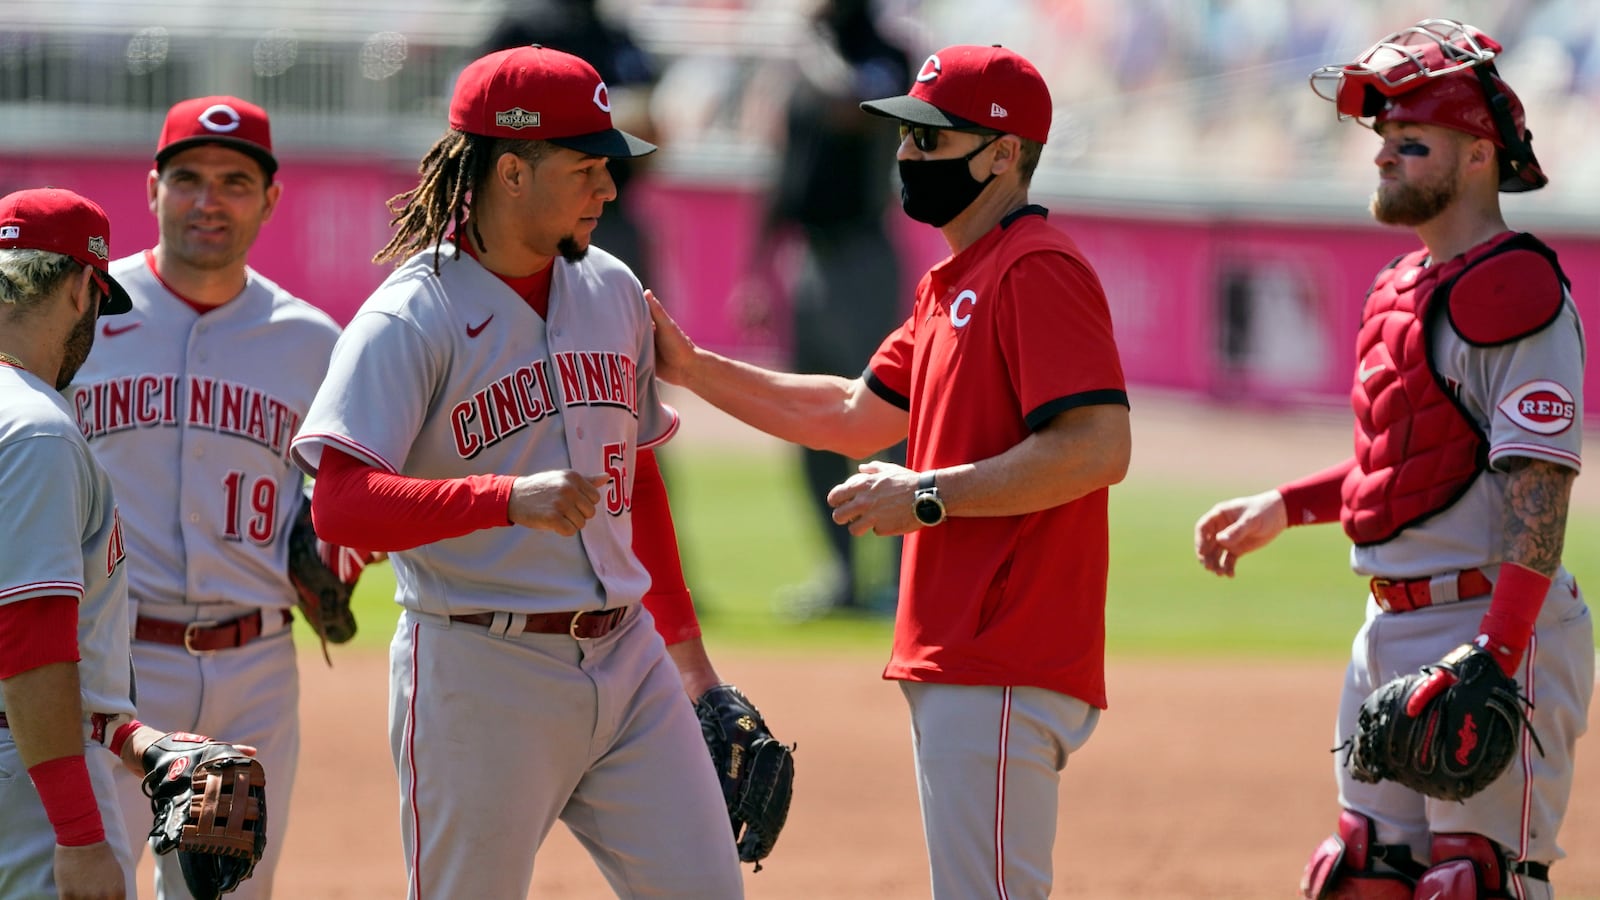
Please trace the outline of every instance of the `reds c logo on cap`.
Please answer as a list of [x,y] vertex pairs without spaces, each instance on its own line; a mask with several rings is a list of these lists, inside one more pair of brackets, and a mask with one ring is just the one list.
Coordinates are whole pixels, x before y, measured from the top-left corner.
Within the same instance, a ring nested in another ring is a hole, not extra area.
[[925,83],[933,80],[938,77],[942,70],[942,63],[937,54],[933,54],[926,59],[915,80],[920,83]]
[[593,96],[593,101],[596,107],[607,113],[611,113],[611,106],[609,102],[609,97],[607,85],[602,81],[596,87]]
[[199,123],[208,131],[225,134],[230,133],[238,129],[242,122],[242,117],[238,111],[226,104],[215,104],[203,111],[198,118]]
[[87,248],[90,253],[102,260],[108,260],[109,256],[108,242],[104,236],[93,236],[88,239]]

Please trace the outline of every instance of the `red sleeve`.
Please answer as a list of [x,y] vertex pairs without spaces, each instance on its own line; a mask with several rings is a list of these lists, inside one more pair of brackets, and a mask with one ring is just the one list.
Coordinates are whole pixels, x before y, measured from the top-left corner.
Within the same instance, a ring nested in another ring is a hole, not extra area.
[[509,525],[508,508],[514,477],[503,475],[477,475],[454,479],[420,479],[384,472],[330,446],[324,448],[312,499],[313,524],[320,538],[330,543],[376,551],[400,551],[484,529]]
[[77,635],[78,600],[70,596],[47,596],[32,598],[0,606],[0,679],[5,679],[59,661],[76,663],[80,660]]
[[1064,410],[1087,405],[1128,404],[1124,375],[1114,337],[1108,301],[1096,274],[1084,260],[1064,252],[1029,252],[1013,262],[1000,283],[995,323],[1000,348],[1020,406],[1030,428],[1036,429]]
[[916,324],[919,320],[931,277],[925,273],[917,288],[912,315],[882,341],[868,364],[865,374],[870,389],[887,402],[903,410],[909,410],[912,380]]
[[1330,467],[1279,487],[1278,491],[1283,496],[1287,514],[1287,522],[1290,527],[1340,520],[1342,507],[1342,485],[1346,476],[1356,465],[1356,460],[1352,457]]
[[679,549],[665,485],[654,452],[646,450],[637,453],[632,512],[633,522],[633,550],[651,576],[652,584],[642,601],[654,618],[656,627],[666,644],[670,645],[700,636],[701,630],[682,569]]

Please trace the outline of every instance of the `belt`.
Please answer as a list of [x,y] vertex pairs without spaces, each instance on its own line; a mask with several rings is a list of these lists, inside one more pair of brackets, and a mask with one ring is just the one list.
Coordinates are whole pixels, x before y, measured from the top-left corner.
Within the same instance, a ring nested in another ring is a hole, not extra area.
[[281,616],[281,625],[287,628],[294,618],[287,609],[261,610],[231,620],[182,622],[141,616],[137,618],[134,634],[136,640],[184,647],[189,652],[196,655],[245,646],[267,633],[273,633],[283,628],[268,630],[265,626],[272,616]]
[[626,615],[628,607],[624,606],[607,610],[543,613],[537,614],[494,613],[490,612],[450,616],[451,621],[487,627],[508,634],[532,633],[555,634],[567,634],[575,639],[583,640],[600,638],[612,631]]
[[[1371,581],[1371,593],[1378,605],[1387,612],[1395,613],[1411,611],[1434,605],[1470,599],[1492,593],[1493,584],[1481,570],[1475,568],[1440,576],[1407,580],[1393,580],[1375,577]],[[1453,591],[1445,589],[1453,586]]]

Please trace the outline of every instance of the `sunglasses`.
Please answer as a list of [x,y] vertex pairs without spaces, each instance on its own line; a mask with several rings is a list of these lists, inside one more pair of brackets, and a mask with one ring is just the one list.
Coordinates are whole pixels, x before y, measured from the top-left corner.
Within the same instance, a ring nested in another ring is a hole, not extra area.
[[946,131],[955,131],[981,135],[992,139],[1000,136],[1001,132],[984,129],[954,129],[912,124],[902,122],[899,127],[900,140],[903,142],[909,134],[916,148],[924,152],[933,152],[938,148],[941,134]]
[[913,125],[906,123],[901,123],[899,127],[900,138],[903,143],[909,133],[916,148],[924,152],[932,152],[936,150],[939,142],[940,135],[943,129],[931,126]]

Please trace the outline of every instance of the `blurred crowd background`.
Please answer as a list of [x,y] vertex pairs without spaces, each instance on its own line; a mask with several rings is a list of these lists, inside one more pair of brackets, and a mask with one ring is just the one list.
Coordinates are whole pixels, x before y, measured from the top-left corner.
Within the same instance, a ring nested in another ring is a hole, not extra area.
[[[1591,153],[1592,122],[1600,102],[1600,3],[1587,0],[889,0],[870,3],[880,27],[917,60],[947,42],[1004,43],[1036,61],[1051,85],[1057,106],[1055,126],[1037,183],[1045,192],[1135,203],[1322,203],[1331,184],[1370,185],[1371,143],[1359,128],[1339,128],[1331,107],[1310,94],[1305,77],[1317,65],[1349,60],[1382,34],[1428,16],[1453,16],[1479,26],[1508,46],[1502,69],[1529,107],[1537,151],[1557,187],[1513,202],[1531,210],[1589,218],[1600,179],[1600,154]],[[507,16],[569,0],[5,0],[0,10],[0,151],[35,150],[71,141],[106,147],[143,146],[161,112],[176,99],[207,93],[236,93],[267,105],[286,150],[380,154],[411,161],[437,136],[453,75]],[[599,13],[635,38],[659,79],[647,103],[664,151],[656,165],[675,176],[721,182],[761,182],[773,165],[782,133],[785,84],[808,59],[812,0],[599,0]]]

